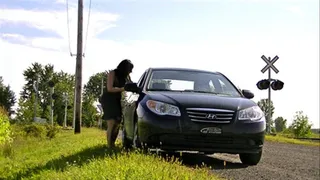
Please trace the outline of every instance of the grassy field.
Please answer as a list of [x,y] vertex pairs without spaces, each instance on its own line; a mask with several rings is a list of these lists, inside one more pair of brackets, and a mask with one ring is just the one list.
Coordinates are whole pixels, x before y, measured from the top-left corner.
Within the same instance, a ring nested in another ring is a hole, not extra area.
[[[320,142],[318,141],[314,141],[300,140],[291,138],[284,135],[279,134],[279,135],[274,136],[270,135],[266,135],[265,139],[268,141],[284,143],[297,144],[301,145],[316,146],[320,146]],[[315,136],[316,138],[316,135]]]
[[200,168],[192,168],[184,166],[180,162],[172,160],[166,160],[160,156],[145,154],[137,152],[131,152],[127,153],[120,150],[120,149],[112,151],[106,147],[105,133],[97,129],[91,129],[83,128],[81,134],[74,135],[72,130],[64,130],[55,138],[51,140],[31,138],[17,138],[12,146],[14,151],[11,157],[5,157],[2,153],[0,157],[0,179],[78,179],[108,179],[112,180],[133,179],[145,180],[156,179],[181,179],[185,180],[190,179],[219,179],[211,173],[209,169],[204,167]]

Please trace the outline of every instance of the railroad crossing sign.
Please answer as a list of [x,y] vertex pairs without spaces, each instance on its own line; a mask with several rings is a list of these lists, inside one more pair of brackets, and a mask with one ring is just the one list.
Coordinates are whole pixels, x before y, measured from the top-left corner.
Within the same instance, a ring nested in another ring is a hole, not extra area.
[[269,69],[271,68],[275,73],[278,73],[279,71],[274,65],[274,64],[279,58],[280,57],[276,56],[271,60],[270,59],[272,58],[268,57],[270,58],[267,58],[263,55],[261,58],[268,64],[260,71],[263,73],[264,73]]

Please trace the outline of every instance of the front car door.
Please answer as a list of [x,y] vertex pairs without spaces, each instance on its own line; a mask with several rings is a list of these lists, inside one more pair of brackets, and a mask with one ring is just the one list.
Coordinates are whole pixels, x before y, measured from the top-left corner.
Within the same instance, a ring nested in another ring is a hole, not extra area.
[[[135,117],[136,104],[139,97],[139,94],[130,92],[125,92],[125,102],[126,100],[125,106],[123,110],[124,118],[124,127],[126,131],[128,137],[131,139],[133,138],[134,128],[134,115]],[[138,86],[138,87],[142,88],[143,83],[145,80],[147,76],[147,71],[143,73],[143,74],[140,78],[137,84]]]

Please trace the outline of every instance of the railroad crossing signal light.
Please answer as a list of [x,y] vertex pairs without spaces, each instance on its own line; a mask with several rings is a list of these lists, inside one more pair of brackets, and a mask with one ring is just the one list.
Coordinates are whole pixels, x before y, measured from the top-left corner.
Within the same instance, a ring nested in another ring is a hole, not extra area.
[[268,89],[270,85],[270,84],[269,80],[265,79],[261,80],[257,83],[257,85],[258,89],[263,90]]
[[281,90],[283,88],[284,84],[283,82],[279,80],[276,80],[271,83],[271,88],[274,90]]
[[55,86],[55,84],[52,80],[48,82],[48,84],[51,88]]
[[[69,105],[67,107],[68,110],[72,109],[72,107],[73,106]],[[66,106],[64,105],[62,105],[63,110]]]
[[53,95],[52,93],[52,99],[54,100],[58,98],[58,96],[55,92]]

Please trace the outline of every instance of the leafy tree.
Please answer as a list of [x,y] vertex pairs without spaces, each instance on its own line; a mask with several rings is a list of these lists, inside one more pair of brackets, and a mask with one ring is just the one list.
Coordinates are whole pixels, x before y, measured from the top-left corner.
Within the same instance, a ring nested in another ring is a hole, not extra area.
[[23,73],[26,83],[23,87],[23,89],[21,93],[20,92],[21,96],[25,101],[25,99],[29,99],[31,97],[31,93],[35,93],[33,88],[33,84],[38,81],[38,90],[37,103],[40,103],[41,109],[40,117],[45,118],[50,118],[46,115],[50,114],[48,110],[48,106],[50,106],[50,87],[48,86],[48,82],[53,78],[54,74],[54,66],[49,64],[44,66],[38,63],[32,63],[31,66],[26,69]]
[[[37,116],[50,120],[51,93],[51,89],[48,84],[50,80],[53,80],[55,83],[54,91],[58,98],[54,100],[54,121],[61,125],[63,124],[64,116],[64,107],[65,103],[63,97],[63,93],[68,93],[69,106],[73,104],[74,88],[74,76],[64,72],[63,71],[57,72],[54,71],[54,66],[50,64],[44,66],[38,63],[34,63],[25,70],[23,74],[26,82],[21,93],[21,103],[26,103],[30,101],[31,95],[33,96],[32,104],[35,100],[35,93],[33,88],[33,84],[38,81],[38,89],[37,104],[39,104],[40,108],[37,112]],[[73,110],[72,108],[68,110],[67,124],[72,124],[73,114]],[[29,112],[33,113],[33,109]]]
[[275,128],[276,132],[281,132],[285,130],[286,128],[286,124],[287,120],[282,117],[277,117],[275,120]]
[[[29,123],[33,121],[34,113],[34,107],[35,95],[33,92],[31,95],[31,98],[27,99],[25,99],[22,97],[19,99],[17,112],[17,116],[16,118],[18,122],[23,123]],[[39,116],[41,112],[40,113],[41,108],[38,103],[37,105],[37,116]]]
[[53,82],[58,82],[59,79],[60,81],[59,77],[57,77],[54,71],[54,66],[49,64],[43,67],[40,76],[39,89],[38,87],[39,93],[39,99],[41,100],[40,103],[42,110],[41,117],[48,119],[49,119],[50,111],[51,99],[50,94],[50,87],[48,86],[48,82],[51,80],[55,81]]
[[291,124],[290,128],[296,137],[310,137],[312,133],[311,128],[311,126],[313,125],[309,124],[309,120],[308,116],[303,114],[303,111],[297,111],[294,117],[294,119],[292,125]]
[[103,79],[103,84],[104,88],[105,88],[107,81],[107,73],[109,72],[107,69],[106,71],[97,73],[93,75],[89,78],[89,80],[86,85],[85,83],[84,90],[84,96],[91,96],[95,99],[98,99],[100,97],[101,93],[102,77]]
[[94,99],[93,96],[84,96],[84,98],[82,106],[82,124],[87,127],[93,127],[97,119],[96,118],[97,113],[98,113],[97,109],[93,106]]
[[67,99],[68,103],[71,107],[71,109],[68,109],[67,112],[68,116],[67,117],[67,125],[72,125],[73,117],[73,112],[74,92],[74,86],[75,80],[74,76],[69,74],[62,71],[58,72],[60,73],[54,73],[54,78],[56,82],[54,89],[56,96],[57,94],[57,99],[54,100],[54,115],[55,113],[57,123],[62,126],[64,121],[65,111],[65,104],[64,93],[68,94]]
[[275,107],[274,106],[272,100],[270,104],[271,106],[271,115],[270,120],[268,119],[269,115],[268,117],[269,111],[269,104],[268,99],[262,99],[257,103],[258,105],[264,113],[267,119],[266,118],[267,122],[267,132],[268,132],[272,129],[269,129],[273,126],[272,115],[273,117]]
[[16,102],[16,100],[15,93],[11,90],[10,85],[6,86],[3,83],[3,79],[0,75],[0,106],[3,106],[5,109],[9,114],[10,116],[12,113],[12,107]]

